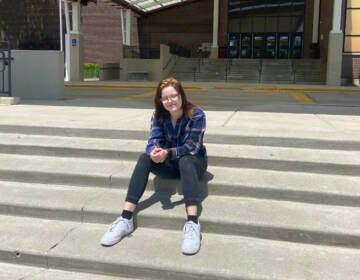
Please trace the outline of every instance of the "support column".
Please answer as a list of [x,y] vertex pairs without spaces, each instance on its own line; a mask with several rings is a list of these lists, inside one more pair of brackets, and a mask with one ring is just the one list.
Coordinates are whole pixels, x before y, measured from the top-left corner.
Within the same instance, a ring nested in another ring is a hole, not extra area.
[[218,35],[219,17],[219,0],[214,0],[213,19],[213,39],[212,44],[210,57],[216,59],[218,58]]
[[125,42],[126,40],[126,45],[131,45],[131,11],[132,10],[128,9],[126,11],[126,38]]
[[125,28],[124,17],[123,8],[121,8],[120,11],[121,24],[121,28],[122,44],[125,45],[126,43]]
[[60,41],[60,51],[63,52],[63,32],[62,15],[62,1],[59,1],[59,25]]
[[122,35],[122,41],[123,45],[127,45],[130,46],[131,44],[131,9],[126,9],[125,12],[125,20],[124,17],[124,12],[122,7],[120,10],[121,25]]
[[327,64],[326,83],[329,85],[335,85],[333,86],[341,85],[342,60],[343,35],[341,28],[341,18],[342,4],[342,0],[334,0],[333,13],[333,18],[332,29],[329,34]]
[[318,42],[319,26],[320,4],[320,0],[314,0],[314,5],[313,22],[313,27],[312,38],[312,42],[313,44],[317,44]]
[[[72,25],[71,32],[67,28],[67,33],[65,37],[66,53],[66,68],[67,72],[66,79],[68,81],[83,81],[84,75],[84,66],[83,43],[83,35],[80,31],[80,1],[76,1],[71,3],[72,17]],[[68,14],[67,0],[65,0],[65,9]]]

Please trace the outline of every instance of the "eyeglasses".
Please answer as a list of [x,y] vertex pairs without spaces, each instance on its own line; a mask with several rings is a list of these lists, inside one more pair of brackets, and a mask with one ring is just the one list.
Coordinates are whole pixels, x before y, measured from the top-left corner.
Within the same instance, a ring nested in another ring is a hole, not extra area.
[[172,95],[168,95],[170,96],[160,98],[160,101],[164,103],[164,102],[171,101],[175,101],[177,98],[179,94],[174,94]]

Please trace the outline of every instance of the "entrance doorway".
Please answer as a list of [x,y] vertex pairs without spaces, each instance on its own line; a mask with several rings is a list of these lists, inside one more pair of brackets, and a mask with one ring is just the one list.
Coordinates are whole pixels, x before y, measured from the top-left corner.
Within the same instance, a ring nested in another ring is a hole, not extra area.
[[284,33],[270,32],[268,33],[233,33],[229,34],[229,40],[228,57],[231,58],[267,58],[274,59],[276,58],[280,59],[303,58],[303,33]]

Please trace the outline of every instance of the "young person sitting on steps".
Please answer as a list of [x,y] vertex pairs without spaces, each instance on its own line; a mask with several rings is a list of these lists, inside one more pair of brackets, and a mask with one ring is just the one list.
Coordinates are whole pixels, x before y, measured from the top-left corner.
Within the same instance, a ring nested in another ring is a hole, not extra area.
[[183,228],[182,253],[191,255],[195,254],[200,250],[201,240],[200,224],[198,218],[199,194],[199,180],[204,174],[207,168],[207,155],[203,140],[206,124],[205,112],[188,101],[181,83],[173,78],[167,78],[159,82],[156,91],[154,100],[155,110],[151,120],[151,131],[145,153],[140,156],[131,177],[121,216],[114,221],[101,239],[101,245],[110,246],[115,244],[134,231],[133,214],[139,201],[145,191],[150,171],[156,175],[176,178],[180,178],[185,202],[187,220]]

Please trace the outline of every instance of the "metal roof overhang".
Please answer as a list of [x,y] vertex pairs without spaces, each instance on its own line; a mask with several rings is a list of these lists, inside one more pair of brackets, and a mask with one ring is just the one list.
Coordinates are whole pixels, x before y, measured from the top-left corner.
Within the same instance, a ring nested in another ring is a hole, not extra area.
[[183,2],[187,2],[187,0],[123,0],[126,2],[130,5],[144,12],[149,12],[155,10],[161,9],[169,6],[178,4]]
[[[103,2],[107,3],[116,7],[124,7],[129,8],[140,14],[145,14],[155,12],[167,8],[181,5],[187,3],[194,2],[200,0],[103,0]],[[97,0],[70,0],[75,2],[80,1],[81,5],[86,5],[90,2],[95,2],[96,4]]]
[[199,1],[197,0],[103,0],[103,1],[113,5],[116,6],[124,6],[130,8],[140,14],[145,14],[158,11],[163,9],[196,1]]

